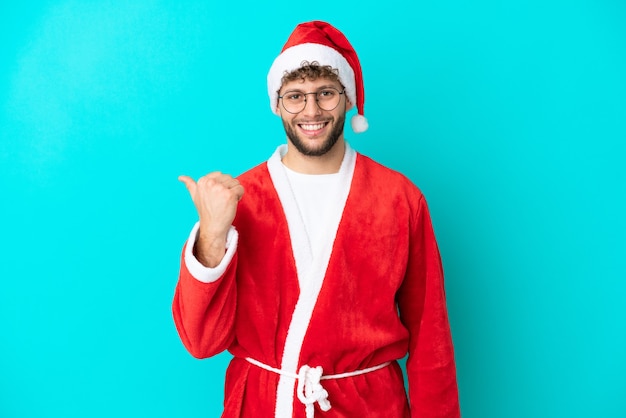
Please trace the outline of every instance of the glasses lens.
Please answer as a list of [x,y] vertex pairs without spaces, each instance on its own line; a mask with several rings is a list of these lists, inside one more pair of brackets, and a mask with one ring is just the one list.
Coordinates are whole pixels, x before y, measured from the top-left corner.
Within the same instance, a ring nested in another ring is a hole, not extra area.
[[340,92],[333,88],[326,88],[318,91],[316,96],[319,107],[323,110],[330,111],[335,109],[339,103],[340,99]]
[[282,97],[283,106],[287,112],[294,113],[298,113],[302,111],[305,107],[306,101],[305,94],[301,92],[295,91],[290,91],[285,93]]

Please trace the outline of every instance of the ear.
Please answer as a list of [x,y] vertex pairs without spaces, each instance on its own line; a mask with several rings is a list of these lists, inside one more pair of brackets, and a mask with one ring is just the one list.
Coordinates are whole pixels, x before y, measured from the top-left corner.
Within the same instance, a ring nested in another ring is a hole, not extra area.
[[344,94],[346,101],[346,111],[347,111],[351,110],[354,106],[353,104],[346,94]]
[[278,97],[282,95],[281,94],[282,86],[281,87],[276,93],[275,111],[274,113],[282,118],[282,113],[283,109],[281,105],[280,104],[280,100],[282,100]]

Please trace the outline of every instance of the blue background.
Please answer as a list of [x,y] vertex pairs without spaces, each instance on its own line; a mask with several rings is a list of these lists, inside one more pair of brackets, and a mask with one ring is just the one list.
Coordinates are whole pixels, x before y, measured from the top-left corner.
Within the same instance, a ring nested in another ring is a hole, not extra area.
[[180,173],[197,177],[213,169],[238,174],[266,159],[285,138],[279,119],[270,112],[264,76],[296,23],[314,19],[328,20],[345,32],[361,56],[371,130],[359,136],[345,131],[354,148],[409,176],[427,194],[445,266],[449,309],[455,345],[463,416],[467,418],[568,417],[626,417],[626,266],[624,206],[626,109],[626,3],[616,0],[373,2],[319,4],[179,1],[60,1],[3,2],[0,11],[0,417],[218,417],[221,410],[224,371],[228,354],[199,362],[186,353],[175,332],[170,310],[182,244],[197,216],[183,185],[175,180]]

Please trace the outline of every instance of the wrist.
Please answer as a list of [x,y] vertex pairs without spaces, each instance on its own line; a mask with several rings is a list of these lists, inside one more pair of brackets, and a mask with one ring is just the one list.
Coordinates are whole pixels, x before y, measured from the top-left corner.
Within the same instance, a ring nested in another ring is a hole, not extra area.
[[223,258],[226,251],[226,235],[220,234],[217,235],[209,233],[205,233],[200,229],[193,250],[193,254],[200,263],[206,267],[214,268],[220,263]]

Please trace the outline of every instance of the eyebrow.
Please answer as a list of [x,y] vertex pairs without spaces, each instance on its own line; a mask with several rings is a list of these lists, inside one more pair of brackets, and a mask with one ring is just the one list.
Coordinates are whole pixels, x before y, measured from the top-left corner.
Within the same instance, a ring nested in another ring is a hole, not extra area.
[[336,88],[334,89],[340,90],[341,88],[341,86],[337,87],[333,85],[323,85],[322,87],[321,85],[319,89],[330,88]]
[[[343,90],[342,89],[342,86],[326,85],[321,85],[316,91],[322,90],[328,88],[333,88],[339,91]],[[284,93],[291,92],[299,92],[303,93],[305,92],[301,89],[289,89],[284,91],[286,92]]]

